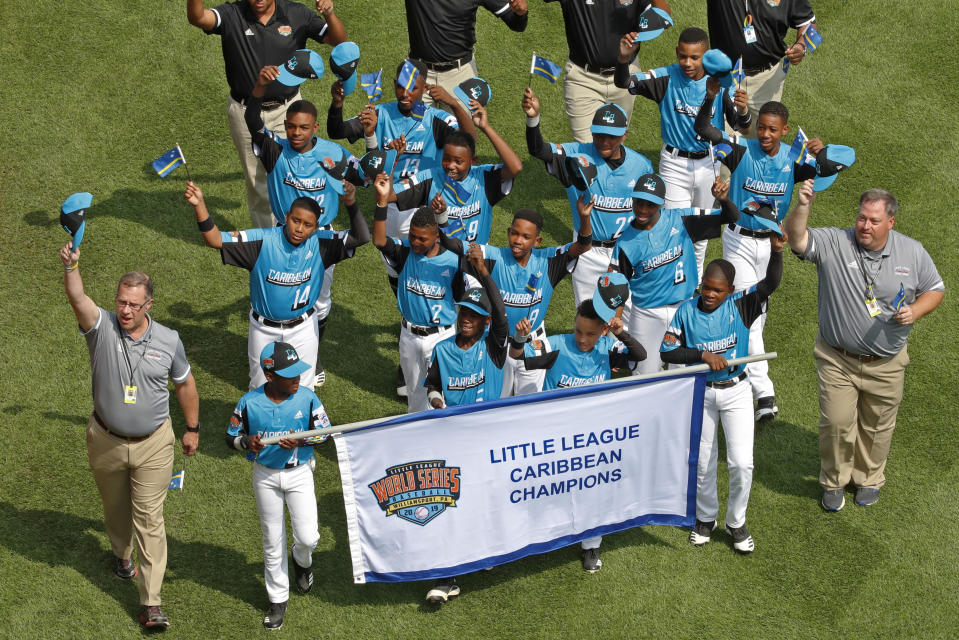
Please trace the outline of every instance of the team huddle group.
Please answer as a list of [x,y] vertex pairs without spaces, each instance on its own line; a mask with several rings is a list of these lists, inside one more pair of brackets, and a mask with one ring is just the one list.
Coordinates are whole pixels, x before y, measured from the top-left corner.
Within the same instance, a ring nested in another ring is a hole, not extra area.
[[[221,37],[231,93],[227,116],[245,173],[253,229],[221,233],[207,208],[200,186],[188,180],[184,198],[192,205],[205,244],[220,250],[224,263],[250,270],[249,391],[238,403],[227,432],[227,443],[254,459],[253,482],[262,528],[269,609],[263,622],[270,630],[281,627],[290,593],[283,503],[291,515],[295,584],[302,593],[312,588],[312,553],[319,539],[312,472],[314,439],[285,438],[266,446],[263,438],[330,426],[315,389],[326,381],[318,353],[329,313],[334,267],[371,240],[380,253],[400,313],[398,393],[406,396],[410,413],[608,380],[617,369],[651,374],[669,365],[709,364],[697,482],[696,522],[689,539],[697,547],[709,542],[718,518],[716,426],[722,422],[727,448],[730,490],[724,524],[735,550],[748,554],[756,546],[745,522],[752,477],[754,421],[772,420],[778,412],[766,362],[728,365],[733,358],[762,352],[767,301],[783,277],[784,218],[799,182],[799,207],[805,207],[854,160],[850,149],[811,138],[797,151],[781,140],[789,131],[789,111],[778,99],[755,104],[728,57],[710,47],[708,34],[697,26],[679,29],[675,63],[641,72],[636,54],[653,27],[671,23],[664,2],[654,2],[616,32],[616,64],[599,69],[575,63],[572,42],[567,84],[578,69],[630,99],[626,107],[609,98],[590,108],[585,125],[567,95],[567,110],[577,142],[545,142],[539,100],[530,87],[516,101],[525,116],[528,155],[541,161],[567,194],[575,238],[566,246],[541,247],[544,216],[533,208],[514,208],[506,248],[489,245],[494,206],[509,196],[524,162],[492,126],[486,108],[495,90],[476,75],[475,61],[454,52],[438,59],[415,55],[424,12],[407,3],[412,52],[395,67],[395,101],[378,103],[383,74],[358,82],[359,45],[350,41],[329,0],[317,0],[317,13],[285,0],[240,0],[211,9],[188,0],[189,22]],[[79,252],[70,243],[60,252],[67,272],[67,290],[96,362],[96,341],[106,318],[122,348],[110,350],[120,372],[126,409],[137,405],[137,370],[151,346],[139,346],[144,333],[168,331],[148,318],[153,283],[129,274],[119,283],[116,314],[86,304],[76,269]],[[635,94],[659,104],[663,148],[657,172],[648,158],[624,145]],[[547,336],[544,323],[554,288],[571,274],[576,310],[573,332]],[[170,331],[172,376],[191,432],[198,428],[198,413],[188,409],[195,386],[176,334]],[[97,399],[97,368],[93,368],[96,411],[89,427],[134,443],[153,435],[128,431],[117,413]],[[298,86],[329,71],[334,77],[323,137],[316,105],[301,98]],[[515,31],[526,29],[526,0],[458,3],[490,9]],[[152,588],[140,587],[145,626],[169,625],[158,604],[162,566]],[[113,542],[117,576],[134,577],[129,521]],[[602,566],[598,538],[582,541],[582,568],[593,573]],[[432,587],[428,600],[442,603],[461,592],[453,576]],[[360,86],[370,100],[358,114],[344,118],[344,101]],[[478,164],[475,141],[481,131],[501,162]],[[356,188],[373,188],[372,230],[357,203]],[[318,53],[301,49],[307,37],[333,45],[327,69]],[[721,237],[724,257],[704,265],[707,240]],[[366,154],[358,157],[332,140],[365,141]],[[336,230],[341,201],[349,218],[348,230]],[[142,569],[145,549],[133,514]],[[102,495],[105,487],[90,456]]]

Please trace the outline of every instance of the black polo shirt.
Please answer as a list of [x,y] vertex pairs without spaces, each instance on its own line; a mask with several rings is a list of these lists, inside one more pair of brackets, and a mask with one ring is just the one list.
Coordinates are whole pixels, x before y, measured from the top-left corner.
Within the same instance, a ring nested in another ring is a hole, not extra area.
[[587,66],[612,70],[616,65],[619,53],[619,42],[624,34],[637,30],[640,14],[652,3],[646,0],[544,0],[548,2],[560,1],[562,9],[570,60],[582,67]]
[[528,13],[521,16],[512,11],[507,0],[405,0],[410,49],[410,57],[433,63],[449,62],[461,59],[468,59],[472,56],[476,39],[475,28],[477,9],[482,6],[505,22],[511,30],[521,32],[525,30],[528,22]]
[[[745,69],[768,68],[782,59],[787,48],[784,38],[791,27],[797,29],[815,20],[809,0],[707,0],[707,17],[711,46],[725,52],[734,63],[742,55]],[[747,11],[752,15],[752,23],[755,28],[757,41],[752,44],[746,44],[744,32],[744,22]]]
[[[291,58],[296,50],[304,48],[308,37],[320,43],[327,30],[327,23],[320,15],[301,4],[287,0],[275,0],[275,13],[265,25],[259,22],[250,10],[247,0],[236,0],[218,6],[212,10],[217,16],[216,26],[208,34],[220,35],[227,79],[232,97],[239,101],[249,97],[261,68],[266,65],[281,65]],[[297,89],[274,82],[267,86],[264,100],[286,99],[296,94]]]

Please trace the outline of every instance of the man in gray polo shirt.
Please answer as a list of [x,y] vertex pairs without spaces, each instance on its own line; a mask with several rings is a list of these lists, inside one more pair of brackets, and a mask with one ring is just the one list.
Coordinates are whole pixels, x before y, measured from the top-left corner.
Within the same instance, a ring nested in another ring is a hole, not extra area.
[[854,229],[806,228],[812,202],[815,197],[812,179],[801,186],[798,203],[785,221],[790,247],[800,258],[817,264],[819,332],[814,352],[817,364],[820,408],[819,445],[821,460],[820,483],[824,490],[822,505],[827,511],[838,511],[845,505],[844,488],[851,483],[857,488],[855,502],[862,507],[874,504],[885,481],[884,471],[903,391],[904,372],[909,360],[905,342],[914,323],[937,307],[944,297],[944,284],[930,256],[919,242],[893,230],[898,203],[889,192],[873,188],[862,193]]
[[[121,278],[117,289],[115,313],[99,307],[85,294],[78,268],[79,253],[70,241],[59,252],[65,270],[64,287],[90,354],[94,409],[87,426],[86,435],[89,462],[103,503],[105,527],[113,552],[113,571],[118,578],[128,580],[137,576],[141,606],[139,621],[147,628],[166,628],[170,623],[160,608],[160,590],[168,556],[163,515],[163,504],[171,478],[174,453],[174,434],[169,413],[168,379],[172,379],[187,425],[182,441],[183,455],[192,456],[197,448],[199,401],[195,383],[178,333],[154,321],[147,313],[152,304],[153,282],[144,272],[130,272]],[[132,559],[134,533],[139,563],[139,572]]]

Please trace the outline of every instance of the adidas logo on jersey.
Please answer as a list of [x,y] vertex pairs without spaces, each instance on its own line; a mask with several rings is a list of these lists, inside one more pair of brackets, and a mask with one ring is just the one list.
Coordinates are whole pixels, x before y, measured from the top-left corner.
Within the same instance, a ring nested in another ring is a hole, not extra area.
[[310,249],[304,259],[306,260],[313,256],[313,254],[312,249]]
[[254,36],[254,32],[249,28],[247,28],[244,33],[245,36]]
[[673,227],[672,227],[670,231],[670,236],[680,233],[680,232],[677,228]]
[[294,419],[299,419],[303,418],[303,414],[301,410],[298,410],[296,414],[294,415]]
[[441,273],[442,277],[450,277],[451,275],[451,274],[448,268]]

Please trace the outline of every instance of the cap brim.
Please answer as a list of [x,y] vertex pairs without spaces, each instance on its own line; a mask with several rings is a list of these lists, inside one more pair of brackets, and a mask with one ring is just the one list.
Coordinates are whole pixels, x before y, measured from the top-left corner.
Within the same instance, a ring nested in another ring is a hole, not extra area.
[[642,42],[646,42],[654,39],[660,36],[665,30],[665,28],[660,28],[652,30],[638,33],[636,37],[634,38],[633,43]]
[[596,312],[605,323],[608,323],[616,314],[616,309],[608,306],[604,301],[601,295],[598,286],[594,291],[592,302],[594,308]]
[[470,105],[469,103],[470,99],[462,89],[458,86],[453,89],[454,95],[464,106],[469,113],[470,111]]
[[354,70],[354,73],[349,77],[341,81],[343,89],[345,95],[349,95],[353,93],[355,89],[357,81],[357,74]]
[[74,252],[79,248],[83,238],[85,230],[85,220],[83,220],[79,227],[73,235],[73,239],[72,243]]
[[458,306],[465,307],[470,309],[482,316],[489,316],[490,312],[484,309],[480,306],[469,301],[462,301],[454,303]]
[[763,217],[757,216],[752,216],[760,228],[771,231],[782,237],[783,234],[779,223]]
[[626,127],[616,127],[594,124],[590,126],[590,132],[594,134],[603,134],[618,137],[626,134],[627,130]]
[[91,193],[85,192],[78,192],[70,195],[61,206],[61,212],[67,214],[83,209],[88,209],[92,204],[93,197]]
[[832,175],[823,177],[817,175],[814,180],[814,191],[820,192],[825,190],[833,184],[838,177],[838,173]]
[[654,204],[660,205],[664,204],[664,198],[658,196],[654,194],[646,192],[633,192],[632,197],[635,199],[645,200],[650,202]]
[[279,74],[275,81],[287,86],[299,86],[309,78],[297,76],[289,72],[284,66],[279,66]]
[[297,362],[281,370],[275,370],[270,373],[285,378],[293,378],[301,375],[310,369],[310,365],[302,360],[297,360]]

